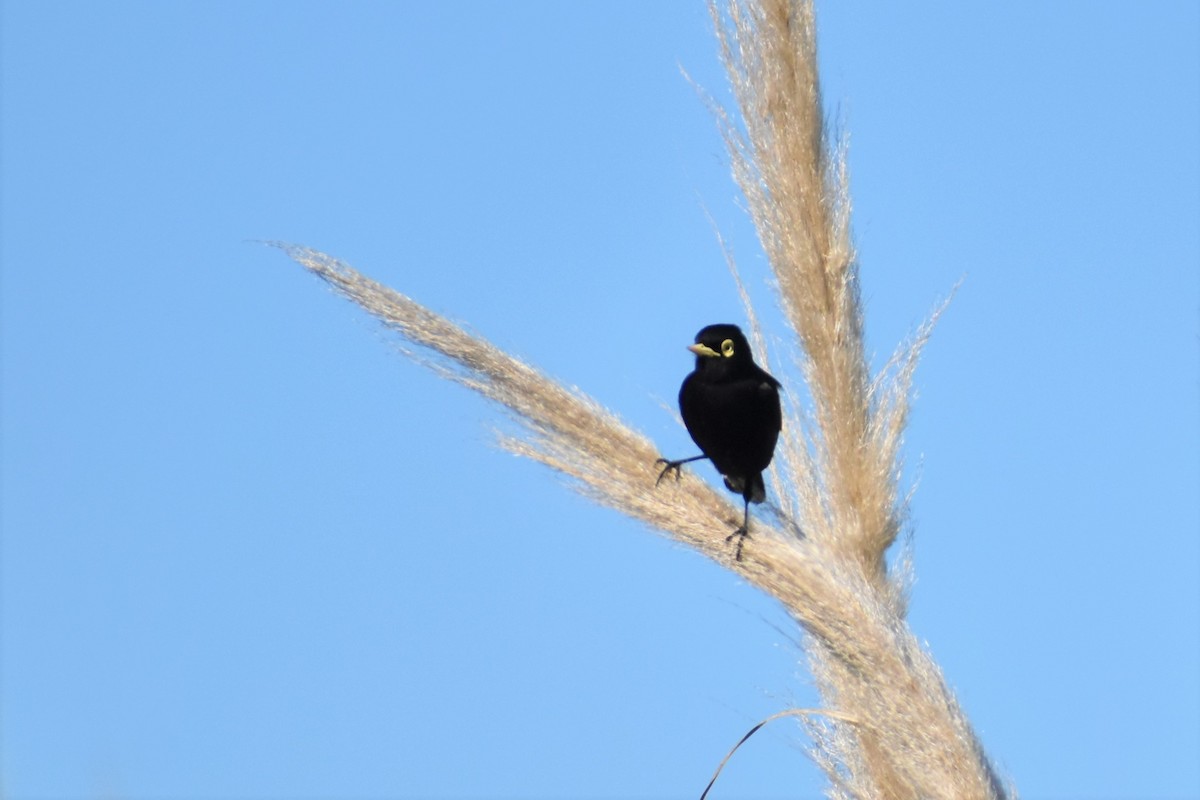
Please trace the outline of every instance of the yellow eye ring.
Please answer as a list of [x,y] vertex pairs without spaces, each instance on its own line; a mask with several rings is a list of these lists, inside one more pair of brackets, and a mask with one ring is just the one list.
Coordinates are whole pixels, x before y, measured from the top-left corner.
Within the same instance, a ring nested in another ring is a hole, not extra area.
[[721,344],[721,352],[724,357],[731,357],[734,353],[734,342],[730,339],[726,339]]

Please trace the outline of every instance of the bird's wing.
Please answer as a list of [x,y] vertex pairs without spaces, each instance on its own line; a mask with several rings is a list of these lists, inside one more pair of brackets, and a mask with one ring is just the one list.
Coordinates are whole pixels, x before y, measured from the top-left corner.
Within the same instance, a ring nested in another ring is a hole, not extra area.
[[690,434],[702,451],[712,459],[715,466],[725,475],[737,475],[760,471],[769,463],[781,425],[781,411],[778,391],[772,379],[768,381],[755,378],[721,383],[713,383],[686,379],[680,393],[681,415]]

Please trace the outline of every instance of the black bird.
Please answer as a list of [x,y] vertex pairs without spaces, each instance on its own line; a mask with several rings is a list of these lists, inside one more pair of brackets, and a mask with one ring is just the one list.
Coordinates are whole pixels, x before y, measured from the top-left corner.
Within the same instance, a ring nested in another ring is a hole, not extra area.
[[684,379],[679,396],[681,414],[687,430],[704,454],[676,461],[661,459],[656,463],[665,464],[658,481],[673,469],[678,477],[681,464],[708,458],[723,476],[726,487],[733,492],[741,494],[745,502],[743,524],[726,539],[738,538],[736,557],[740,561],[743,542],[748,533],[749,504],[765,501],[765,489],[762,474],[772,459],[782,422],[779,382],[756,364],[746,338],[737,326],[728,323],[706,326],[695,336],[695,344],[688,347],[696,356],[695,370]]

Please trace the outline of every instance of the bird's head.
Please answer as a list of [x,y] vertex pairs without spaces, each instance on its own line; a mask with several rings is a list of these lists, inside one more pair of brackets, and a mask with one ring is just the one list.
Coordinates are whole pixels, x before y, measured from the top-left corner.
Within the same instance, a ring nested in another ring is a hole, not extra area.
[[717,324],[707,326],[697,333],[694,344],[688,347],[696,356],[696,370],[713,376],[735,374],[742,368],[753,364],[754,360],[748,343],[740,328],[731,324]]

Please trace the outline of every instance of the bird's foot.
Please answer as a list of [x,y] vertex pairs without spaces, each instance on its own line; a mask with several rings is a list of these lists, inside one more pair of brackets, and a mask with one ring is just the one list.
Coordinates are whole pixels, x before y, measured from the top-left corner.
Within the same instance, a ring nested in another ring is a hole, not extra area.
[[657,487],[665,476],[673,470],[677,481],[681,478],[681,465],[689,459],[673,461],[662,458],[658,458],[655,463],[656,466],[660,464],[665,465],[657,478],[655,486]]
[[745,540],[749,535],[747,526],[743,525],[726,537],[725,541],[728,542],[737,537],[737,541],[735,553],[735,560],[739,562],[742,560],[742,551]]
[[665,465],[659,475],[655,485],[658,486],[661,481],[670,471],[674,470],[677,482],[681,476],[681,465],[710,458],[706,455],[702,454],[695,456],[678,460],[670,460],[662,458],[656,459],[655,466],[661,464]]

